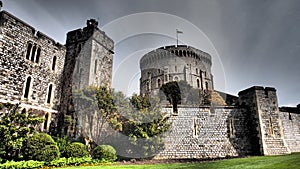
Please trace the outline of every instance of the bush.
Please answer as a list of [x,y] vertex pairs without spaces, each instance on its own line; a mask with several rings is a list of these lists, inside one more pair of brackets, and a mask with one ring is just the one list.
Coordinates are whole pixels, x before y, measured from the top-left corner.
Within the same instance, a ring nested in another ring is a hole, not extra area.
[[43,133],[38,133],[28,138],[24,145],[23,150],[24,154],[24,158],[27,160],[31,160],[44,161],[48,162],[53,160],[59,158],[60,155],[59,150],[57,145],[54,141],[50,135]]
[[101,159],[109,161],[115,161],[117,159],[116,152],[116,151],[112,146],[108,145],[100,145],[96,147],[95,146],[93,153],[93,158],[96,159]]
[[54,137],[55,142],[56,142],[60,152],[61,156],[63,156],[65,152],[66,147],[70,144],[70,139],[69,141],[68,137],[64,136],[66,137],[60,138],[62,137]]
[[80,158],[81,157],[85,157],[89,156],[89,152],[87,151],[86,146],[82,143],[76,142],[74,142],[72,143],[67,146],[66,147],[63,155],[67,158],[72,157],[76,157]]
[[7,161],[6,163],[2,164],[0,164],[0,168],[3,169],[29,169],[40,168],[44,166],[44,162],[37,161],[33,161],[32,160],[28,161],[17,161],[19,162],[11,161]]

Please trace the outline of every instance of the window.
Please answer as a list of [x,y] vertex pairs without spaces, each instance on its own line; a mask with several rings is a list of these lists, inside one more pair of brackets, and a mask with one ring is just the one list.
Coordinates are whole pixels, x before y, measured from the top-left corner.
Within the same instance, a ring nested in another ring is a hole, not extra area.
[[292,117],[290,112],[289,115],[289,120],[292,120]]
[[200,88],[200,82],[198,78],[197,81],[197,87]]
[[26,59],[36,63],[39,63],[40,59],[41,52],[41,48],[39,47],[35,44],[33,44],[29,42],[27,46],[26,56],[25,57]]
[[157,87],[160,88],[161,86],[161,79],[158,79],[157,82]]
[[24,98],[29,98],[29,94],[31,85],[31,80],[32,80],[30,76],[28,76],[25,83]]
[[235,132],[234,127],[234,120],[235,119],[231,118],[229,120],[229,134],[231,139],[233,137]]
[[150,90],[150,86],[148,81],[146,84],[146,90],[149,91]]
[[36,46],[33,46],[32,52],[31,55],[31,59],[30,59],[33,63],[34,61],[36,49]]
[[40,53],[41,55],[41,49],[39,48],[38,47],[37,52],[35,62],[35,63],[39,63]]
[[206,88],[207,91],[208,89],[208,82],[205,82]]
[[196,74],[198,74],[198,69],[196,67]]
[[98,65],[97,61],[98,62],[96,58],[95,63],[94,70],[94,74],[98,73],[97,72],[97,63]]
[[52,68],[51,66],[52,71],[55,71],[56,63],[57,58],[58,57],[54,56],[52,62]]
[[51,83],[48,88],[47,100],[46,103],[50,104],[52,95],[52,90],[53,86]]
[[177,72],[177,66],[175,66],[175,72]]
[[48,127],[47,123],[48,125],[48,119],[49,117],[48,112],[45,116],[44,127],[43,127],[46,132],[47,129],[47,125]]
[[26,55],[26,59],[29,60],[30,59],[30,55],[32,47],[32,44],[30,43],[28,43]]

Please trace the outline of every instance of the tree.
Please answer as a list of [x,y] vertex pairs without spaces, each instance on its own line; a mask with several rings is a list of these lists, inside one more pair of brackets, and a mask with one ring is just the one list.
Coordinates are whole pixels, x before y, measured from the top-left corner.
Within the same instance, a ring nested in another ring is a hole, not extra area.
[[26,113],[26,111],[20,111],[19,104],[15,104],[6,103],[1,106],[0,113],[0,143],[1,141],[0,148],[0,157],[7,160],[17,160],[21,158],[21,149],[23,145],[24,140],[26,139],[28,135],[35,133],[35,128],[38,124],[42,123],[45,119],[39,117],[30,112]]
[[181,95],[181,91],[179,87],[178,82],[174,81],[167,83],[162,85],[160,89],[164,94],[165,95],[167,100],[172,104],[173,108],[173,112],[176,113],[178,112],[177,106],[179,105],[177,104],[181,104],[181,99],[182,101]]

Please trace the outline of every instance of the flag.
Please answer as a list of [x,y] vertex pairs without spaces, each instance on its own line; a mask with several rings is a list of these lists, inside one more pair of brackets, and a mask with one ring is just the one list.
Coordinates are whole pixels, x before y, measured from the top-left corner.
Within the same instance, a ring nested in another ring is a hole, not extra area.
[[179,34],[179,33],[183,33],[183,32],[177,29],[176,28],[176,33]]

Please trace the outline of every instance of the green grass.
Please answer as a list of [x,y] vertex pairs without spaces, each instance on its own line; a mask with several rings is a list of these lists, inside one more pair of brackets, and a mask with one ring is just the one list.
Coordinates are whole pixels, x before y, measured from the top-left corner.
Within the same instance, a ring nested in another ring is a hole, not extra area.
[[244,158],[240,158],[225,160],[219,160],[207,162],[187,163],[162,164],[144,165],[111,165],[107,166],[73,167],[63,168],[66,169],[95,169],[201,169],[256,169],[260,168],[269,169],[295,169],[300,168],[300,153],[295,153],[290,155],[274,156],[264,156]]

